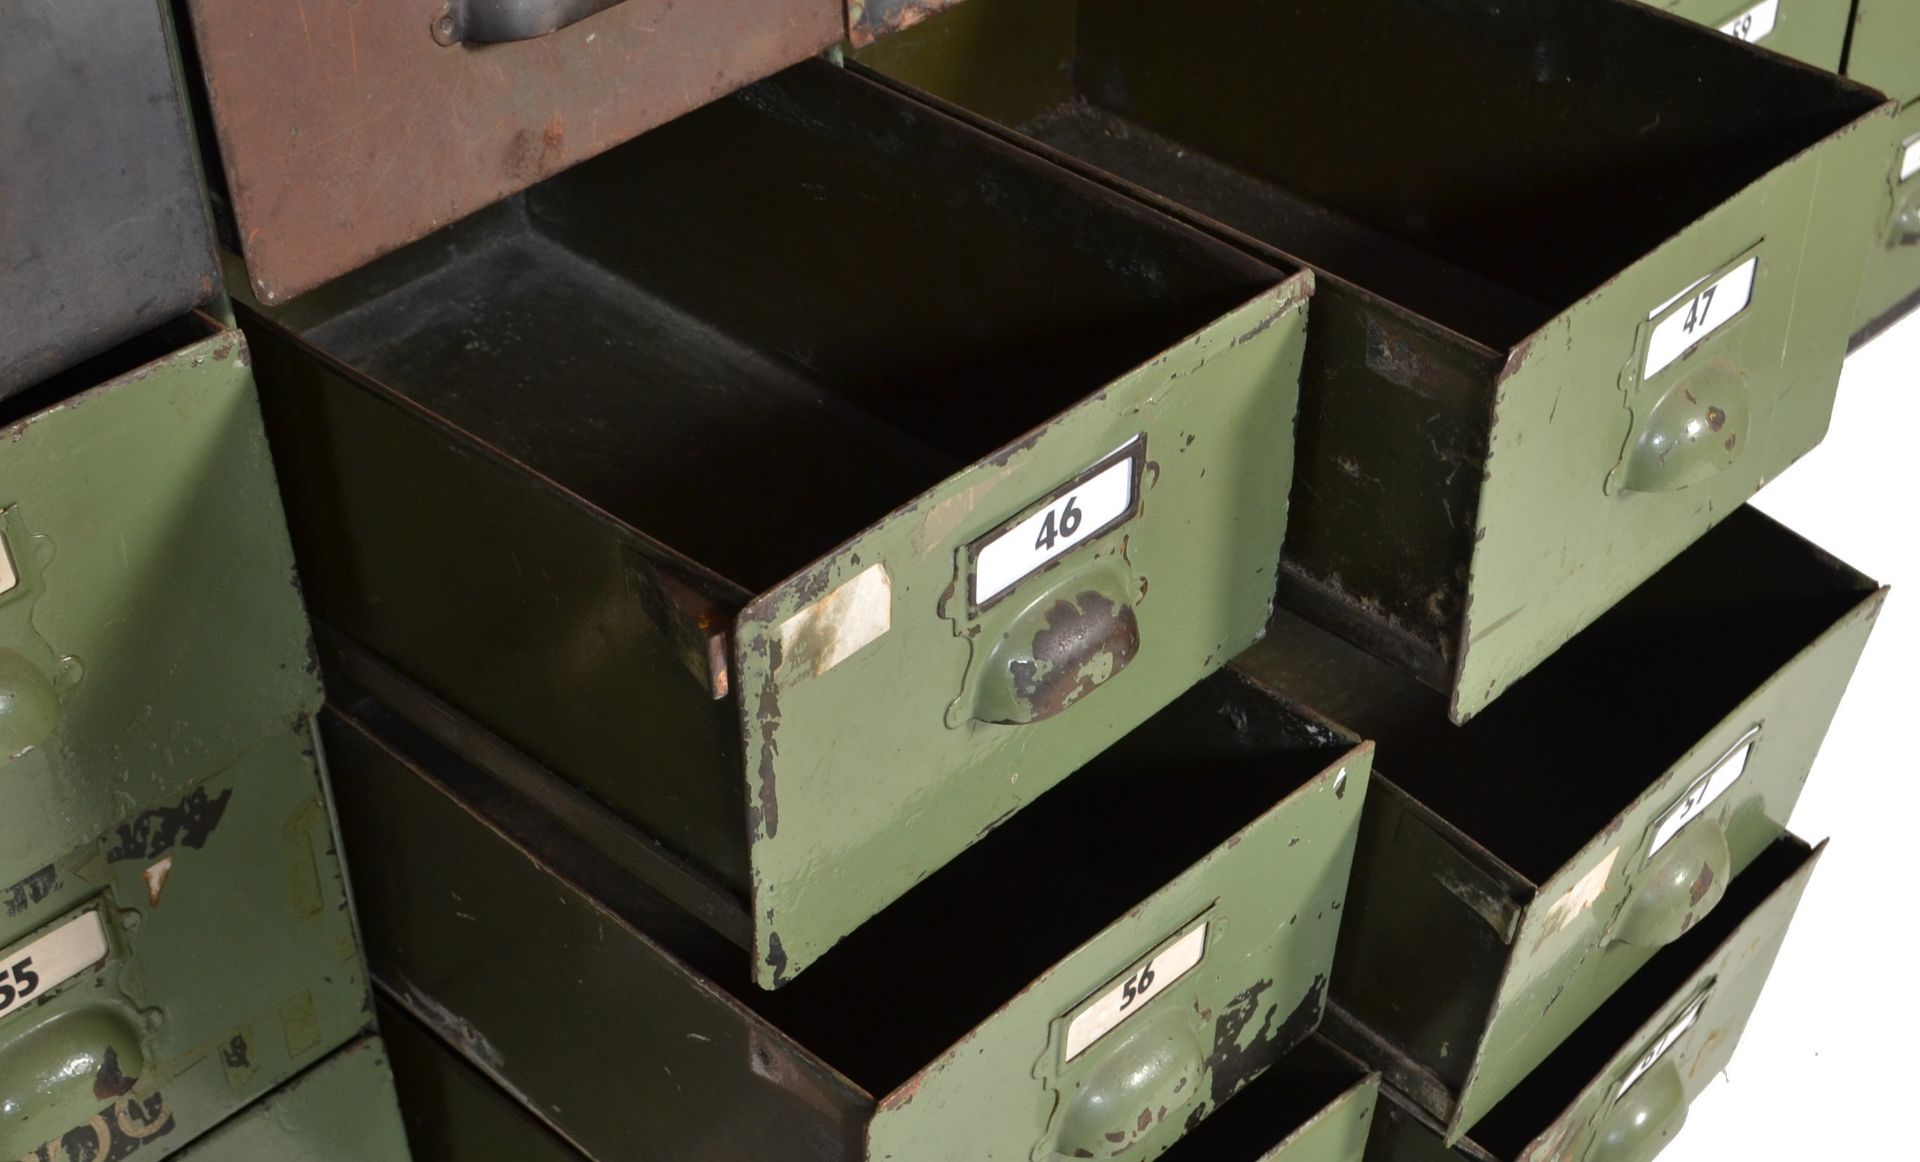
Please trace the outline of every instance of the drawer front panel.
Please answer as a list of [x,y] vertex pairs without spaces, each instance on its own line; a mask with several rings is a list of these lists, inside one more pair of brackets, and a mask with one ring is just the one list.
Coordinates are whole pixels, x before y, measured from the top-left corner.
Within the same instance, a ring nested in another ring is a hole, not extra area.
[[0,398],[211,299],[218,276],[205,205],[173,62],[166,6],[158,0],[82,0],[55,5],[7,5],[0,13],[0,157],[8,158],[6,180],[0,183],[0,319]]
[[130,804],[179,799],[190,784],[287,730],[319,705],[319,678],[309,671],[308,632],[243,342],[232,332],[214,335],[1,432],[7,451],[0,463],[0,685],[11,695],[0,707],[0,767],[7,785],[0,813],[0,883],[15,883],[122,819]]
[[1656,5],[1742,40],[1833,72],[1840,69],[1852,18],[1853,0],[1655,0]]
[[0,1154],[12,1158],[118,1157],[137,1145],[141,1158],[165,1156],[353,1038],[367,1023],[368,995],[310,735],[301,728],[250,751],[225,772],[127,818],[1,893],[5,914],[0,933],[10,982],[1,987],[0,1077],[7,1116],[0,1120]]
[[[714,0],[694,6],[662,0],[627,0],[548,33],[487,43],[441,43],[442,22],[466,5],[424,0],[368,6],[345,0],[306,4],[293,18],[263,20],[249,0],[195,0],[189,5],[237,230],[255,295],[268,305],[283,301],[698,106],[824,49],[841,36],[843,15],[839,0]],[[562,7],[517,1],[497,11]]]
[[1920,100],[1907,105],[1892,125],[1892,142],[1881,150],[1886,170],[1873,184],[1878,197],[1878,209],[1855,317],[1855,345],[1865,342],[1905,316],[1920,300]]

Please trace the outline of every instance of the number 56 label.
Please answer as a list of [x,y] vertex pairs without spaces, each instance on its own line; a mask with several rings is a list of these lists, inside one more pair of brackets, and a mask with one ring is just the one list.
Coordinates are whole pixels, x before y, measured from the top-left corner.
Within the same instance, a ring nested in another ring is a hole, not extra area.
[[104,926],[97,908],[77,917],[30,944],[0,957],[0,1020],[106,958],[108,945]]
[[1079,545],[1132,519],[1138,509],[1138,482],[1144,459],[1144,436],[1137,435],[1079,477],[1060,488],[1030,512],[973,543],[970,554],[973,562],[972,605],[982,609],[1006,594],[1020,582]]
[[1204,958],[1209,924],[1202,923],[1141,965],[1073,1018],[1065,1031],[1064,1060],[1070,1062],[1146,1005],[1167,988],[1198,966]]

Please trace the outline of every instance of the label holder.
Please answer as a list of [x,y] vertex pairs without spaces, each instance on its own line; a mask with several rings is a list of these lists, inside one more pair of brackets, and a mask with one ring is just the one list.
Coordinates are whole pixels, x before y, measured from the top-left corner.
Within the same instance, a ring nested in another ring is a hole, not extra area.
[[[1058,1018],[1057,1067],[1064,1070],[1085,1058],[1092,1049],[1197,971],[1206,960],[1216,921],[1211,908],[1185,923],[1145,955],[1139,957]],[[1129,986],[1139,999],[1127,1000]],[[1150,971],[1155,975],[1144,983],[1141,978]]]
[[1681,795],[1654,820],[1646,858],[1648,863],[1670,842],[1681,834],[1688,825],[1706,813],[1740,783],[1753,758],[1763,724],[1757,723],[1750,727],[1700,774],[1688,783]]
[[[966,581],[969,613],[975,617],[1013,595],[1029,580],[1052,569],[1083,546],[1093,542],[1134,519],[1141,511],[1147,435],[1141,432],[1073,478],[966,545]],[[1070,498],[1115,467],[1130,460],[1132,466],[1127,478],[1129,497],[1125,507],[1089,531],[1075,530],[1071,542],[1055,549],[989,594],[980,594],[980,565],[982,555],[1026,522]]]
[[[1747,316],[1764,289],[1766,273],[1759,260],[1766,241],[1764,237],[1743,250],[1740,254],[1711,273],[1691,283],[1649,313],[1647,322],[1641,329],[1635,360],[1641,385],[1649,384],[1684,364],[1688,355]],[[1725,313],[1725,298],[1718,307],[1713,300],[1752,265],[1751,278],[1743,278],[1745,295],[1737,309]],[[1691,329],[1683,319],[1698,306],[1710,317]]]

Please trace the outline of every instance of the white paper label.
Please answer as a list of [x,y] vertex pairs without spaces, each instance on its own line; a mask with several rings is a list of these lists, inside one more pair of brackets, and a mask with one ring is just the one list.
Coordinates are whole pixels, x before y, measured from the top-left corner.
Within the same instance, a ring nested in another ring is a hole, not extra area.
[[18,573],[5,537],[0,535],[0,597],[10,592],[19,584]]
[[974,552],[973,602],[982,607],[1075,546],[1105,532],[1128,519],[1135,509],[1135,487],[1141,441],[1138,436],[1119,451],[1131,450],[1092,475],[1062,489],[1039,510],[977,546]]
[[781,623],[779,676],[784,680],[800,674],[820,676],[890,631],[891,577],[884,563],[877,562]]
[[1615,1090],[1615,1100],[1622,1096],[1639,1080],[1655,1067],[1659,1062],[1699,1020],[1707,999],[1705,995],[1695,1001],[1654,1043],[1636,1062]]
[[1916,174],[1920,174],[1920,138],[1906,144],[1903,151],[1901,164],[1899,170],[1899,181],[1904,182],[1913,178]]
[[1158,995],[1201,963],[1205,953],[1208,924],[1202,924],[1164,950],[1074,1018],[1068,1026],[1065,1039],[1065,1060],[1071,1061],[1148,1004]]
[[1672,314],[1655,326],[1649,341],[1643,378],[1652,378],[1744,311],[1751,301],[1759,261],[1756,255],[1703,289],[1682,291],[1680,296],[1656,309],[1649,317],[1656,317],[1676,301],[1684,300]]
[[1708,810],[1739,781],[1746,767],[1754,741],[1754,733],[1750,733],[1738,745],[1691,785],[1681,799],[1658,820],[1648,855],[1649,860],[1680,833],[1685,826]]
[[1722,32],[1746,43],[1759,43],[1773,32],[1777,24],[1780,0],[1764,0],[1721,27]]
[[108,949],[105,929],[98,910],[90,910],[30,944],[0,958],[0,1019],[10,1014],[105,959]]

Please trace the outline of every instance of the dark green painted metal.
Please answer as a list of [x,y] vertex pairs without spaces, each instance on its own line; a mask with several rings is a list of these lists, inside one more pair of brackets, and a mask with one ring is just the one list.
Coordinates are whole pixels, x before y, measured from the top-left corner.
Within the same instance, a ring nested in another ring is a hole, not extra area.
[[[484,771],[460,760],[372,701],[337,688],[353,710],[329,716],[328,744],[350,856],[369,890],[359,900],[377,977],[400,1004],[592,1157],[966,1159],[1152,1156],[1306,1037],[1318,1023],[1372,751],[1348,736],[1299,718],[1245,679],[1218,674],[919,885],[783,990],[755,988],[748,958]],[[1138,986],[1204,925],[1205,956],[1083,1052],[1069,1052],[1070,1029],[1097,999]],[[1166,1099],[1098,1111],[1105,1098],[1152,1088],[1168,1078]],[[564,1004],[541,1002],[539,980],[564,989]]]
[[[703,110],[275,315],[250,317],[309,595],[321,616],[748,899],[759,981],[786,982],[861,922],[1257,637],[1272,605],[1304,329],[1308,277],[1290,276],[841,69],[815,62]],[[971,593],[970,571],[983,539],[1077,486],[1127,447],[1138,511],[997,597]]]
[[1754,19],[1766,19],[1767,4],[1761,0],[1643,0],[1653,6],[1759,46],[1828,71],[1840,71],[1857,0],[1771,0],[1772,32],[1756,37]]
[[[1301,619],[1282,614],[1268,639],[1235,662],[1294,700],[1379,743],[1382,770],[1367,808],[1333,988],[1334,998],[1383,1038],[1371,1055],[1393,1065],[1388,1078],[1460,1132],[1471,1128],[1663,947],[1725,906],[1720,898],[1781,834],[1886,592],[1750,508],[1722,522],[1465,728],[1448,722],[1442,697]],[[1653,853],[1660,823],[1712,771],[1739,771],[1706,807]]]
[[[1752,1013],[1820,854],[1788,835],[1766,850],[1731,890],[1728,905],[1657,956],[1464,1139],[1449,1150],[1438,1122],[1402,1093],[1384,1091],[1365,1158],[1373,1162],[1650,1162],[1684,1123],[1687,1105],[1726,1067]],[[1697,1020],[1684,1019],[1699,1004]]]
[[[858,54],[858,62],[989,119],[1029,146],[1259,252],[1309,263],[1319,275],[1303,379],[1300,451],[1281,597],[1450,694],[1455,720],[1468,719],[1823,437],[1852,320],[1888,109],[1869,91],[1633,4],[1408,3],[1403,0],[1169,4],[1143,0],[971,0]],[[1681,357],[1645,373],[1653,333],[1685,324],[1696,285],[1758,259],[1752,304]],[[1688,466],[1676,471],[1652,425],[1677,419]]]
[[1,889],[0,960],[11,966],[42,937],[97,910],[106,921],[109,951],[103,961],[0,1017],[0,1156],[48,1162],[112,1156],[138,1143],[140,1159],[166,1157],[352,1038],[368,1024],[368,994],[315,758],[306,731],[283,727],[279,736],[237,757],[219,774],[114,822],[72,850]]
[[[181,1162],[406,1162],[409,1156],[385,1046],[378,1037],[370,1037],[349,1045],[232,1118],[208,1136],[175,1156]],[[489,1159],[512,1159],[525,1162],[526,1155],[492,1151],[467,1156],[473,1162]]]
[[582,1156],[535,1116],[407,1014],[384,999],[377,1006],[383,1038],[390,1055],[414,1162],[482,1162],[489,1159],[511,1159],[517,1162],[581,1162]]
[[1163,1158],[1163,1162],[1362,1162],[1380,1090],[1379,1076],[1318,1034],[1288,1054],[1233,1099],[1186,1135]]
[[0,14],[0,399],[205,302],[216,293],[214,249],[173,58],[166,4],[160,0],[71,0],[56,4],[6,4]]

